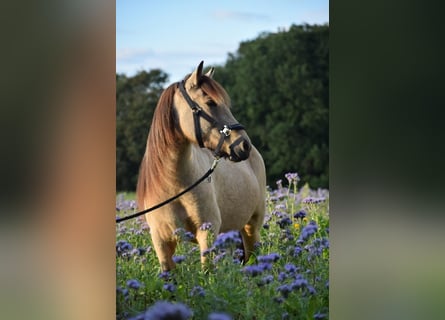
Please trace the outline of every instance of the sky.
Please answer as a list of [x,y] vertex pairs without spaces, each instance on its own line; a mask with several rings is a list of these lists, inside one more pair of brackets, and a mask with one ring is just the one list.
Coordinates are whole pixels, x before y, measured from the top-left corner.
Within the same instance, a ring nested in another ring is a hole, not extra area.
[[116,72],[132,76],[141,70],[160,69],[169,74],[169,80],[167,84],[178,81],[196,68],[200,61],[204,60],[205,71],[210,66],[224,64],[229,53],[235,53],[242,41],[253,40],[262,32],[277,32],[279,28],[287,30],[292,24],[323,24],[329,22],[329,0],[226,0],[222,1],[200,0],[178,1],[172,0],[116,0]]

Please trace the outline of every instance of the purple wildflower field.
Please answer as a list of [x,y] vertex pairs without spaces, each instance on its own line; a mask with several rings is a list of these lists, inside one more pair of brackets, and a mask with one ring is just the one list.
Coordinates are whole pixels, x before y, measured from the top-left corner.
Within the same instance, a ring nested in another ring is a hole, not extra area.
[[[161,272],[152,245],[148,226],[143,218],[138,218],[116,225],[116,319],[283,319],[329,319],[329,191],[324,189],[312,190],[307,185],[297,188],[299,178],[296,173],[287,173],[284,180],[279,180],[275,189],[268,188],[266,203],[267,211],[261,234],[261,241],[256,248],[255,253],[245,265],[240,262],[243,254],[239,247],[241,239],[237,230],[212,236],[213,246],[205,253],[211,259],[211,268],[205,271],[201,269],[199,247],[192,242],[194,235],[182,229],[174,231],[179,243],[174,258],[178,268],[170,272]],[[136,205],[134,195],[118,194],[116,203],[117,217],[135,212]],[[200,228],[210,228],[207,223]]]

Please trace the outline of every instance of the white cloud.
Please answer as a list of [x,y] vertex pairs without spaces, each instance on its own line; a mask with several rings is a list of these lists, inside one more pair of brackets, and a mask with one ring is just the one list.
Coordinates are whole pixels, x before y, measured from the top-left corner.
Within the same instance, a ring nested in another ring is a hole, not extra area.
[[244,20],[242,21],[251,20],[262,20],[262,21],[271,19],[270,18],[270,17],[266,15],[253,13],[245,12],[234,11],[224,10],[218,10],[220,11],[215,11],[211,14],[216,18],[222,20]]
[[154,54],[153,50],[144,48],[122,48],[116,50],[116,59],[120,60],[131,59],[142,57],[146,57]]

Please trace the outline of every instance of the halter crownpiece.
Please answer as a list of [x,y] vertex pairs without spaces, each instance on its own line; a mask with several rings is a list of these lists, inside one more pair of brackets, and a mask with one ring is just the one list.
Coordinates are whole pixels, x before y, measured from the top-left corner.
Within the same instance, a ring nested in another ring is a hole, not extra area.
[[195,102],[191,98],[186,91],[184,83],[185,83],[184,79],[183,81],[179,82],[179,88],[183,96],[192,110],[193,112],[195,130],[195,134],[198,144],[202,148],[204,148],[204,144],[202,138],[202,132],[200,122],[200,116],[206,120],[214,127],[219,128],[219,132],[221,133],[221,136],[217,146],[214,152],[213,152],[215,157],[219,157],[220,150],[225,139],[225,138],[230,136],[232,130],[244,130],[244,126],[238,123],[230,125],[221,125],[218,121],[208,114]]

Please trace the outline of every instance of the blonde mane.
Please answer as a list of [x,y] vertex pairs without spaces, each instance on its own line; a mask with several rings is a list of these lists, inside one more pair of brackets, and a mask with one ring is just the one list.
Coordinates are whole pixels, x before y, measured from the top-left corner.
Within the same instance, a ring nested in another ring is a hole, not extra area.
[[170,188],[175,172],[174,168],[167,166],[166,159],[170,159],[172,154],[178,147],[183,139],[177,127],[177,122],[174,115],[173,104],[173,99],[178,83],[174,83],[164,90],[159,100],[155,110],[147,140],[146,149],[140,168],[137,186],[137,199],[139,208],[143,208],[144,196],[148,193],[158,196]]

